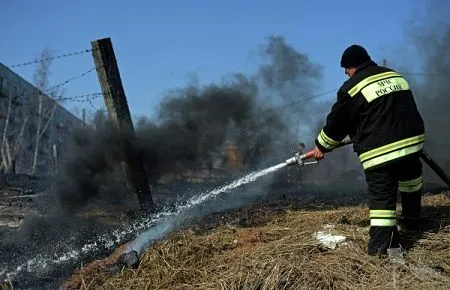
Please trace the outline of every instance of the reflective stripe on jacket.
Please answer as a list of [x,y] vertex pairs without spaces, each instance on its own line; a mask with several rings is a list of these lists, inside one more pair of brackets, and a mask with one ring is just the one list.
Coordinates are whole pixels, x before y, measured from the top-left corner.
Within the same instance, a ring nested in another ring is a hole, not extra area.
[[354,149],[359,157],[364,169],[372,168],[402,157],[419,152],[423,147],[425,136],[424,122],[418,110],[409,84],[400,74],[388,68],[382,67],[371,61],[359,67],[354,75],[342,85],[337,94],[337,99],[327,117],[326,122],[315,141],[316,145],[325,152],[333,151],[348,134],[352,141]]

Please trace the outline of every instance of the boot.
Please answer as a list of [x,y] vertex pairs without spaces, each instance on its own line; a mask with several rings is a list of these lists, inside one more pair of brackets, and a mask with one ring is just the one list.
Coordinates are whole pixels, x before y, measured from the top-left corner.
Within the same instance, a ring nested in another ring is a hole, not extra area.
[[399,234],[396,226],[383,227],[381,226],[371,226],[369,232],[368,253],[370,255],[377,255],[379,256],[386,255],[389,248],[400,248]]

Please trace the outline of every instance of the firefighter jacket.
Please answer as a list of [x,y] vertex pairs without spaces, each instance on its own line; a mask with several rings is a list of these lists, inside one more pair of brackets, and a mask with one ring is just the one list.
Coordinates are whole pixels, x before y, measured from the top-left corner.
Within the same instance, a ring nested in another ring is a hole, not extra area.
[[388,68],[382,67],[371,61],[359,66],[355,74],[341,86],[337,94],[337,99],[327,117],[326,122],[315,142],[319,149],[325,152],[329,152],[338,147],[342,140],[348,135],[353,143],[354,150],[357,154],[365,170],[374,168],[386,163],[421,151],[425,138],[425,128],[423,120],[417,108],[412,92],[408,83],[400,74]]

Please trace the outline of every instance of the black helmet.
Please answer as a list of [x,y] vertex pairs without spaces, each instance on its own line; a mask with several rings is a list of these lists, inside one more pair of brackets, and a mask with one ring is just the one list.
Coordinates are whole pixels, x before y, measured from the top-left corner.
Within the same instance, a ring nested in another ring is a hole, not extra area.
[[371,61],[371,59],[366,49],[359,45],[354,44],[347,48],[345,50],[342,55],[340,64],[342,68],[357,67],[366,62]]

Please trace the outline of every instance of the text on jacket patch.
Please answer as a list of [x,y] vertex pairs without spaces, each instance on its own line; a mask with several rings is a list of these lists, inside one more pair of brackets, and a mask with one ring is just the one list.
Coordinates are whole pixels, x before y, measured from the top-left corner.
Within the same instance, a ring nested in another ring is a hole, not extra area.
[[368,102],[370,102],[380,97],[396,91],[408,90],[410,89],[409,85],[405,79],[401,77],[393,77],[376,82],[372,83],[360,91],[364,96]]

